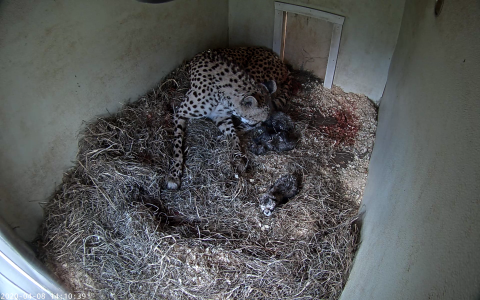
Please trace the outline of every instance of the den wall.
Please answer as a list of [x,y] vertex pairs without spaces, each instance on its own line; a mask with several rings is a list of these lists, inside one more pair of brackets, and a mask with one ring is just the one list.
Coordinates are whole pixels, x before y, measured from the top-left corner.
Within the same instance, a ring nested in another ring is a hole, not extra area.
[[[374,101],[378,102],[382,96],[384,90],[390,64],[397,40],[400,27],[405,0],[391,1],[373,0],[286,0],[281,2],[312,8],[343,16],[345,17],[338,56],[336,70],[333,83],[348,92],[364,94]],[[275,0],[229,0],[229,42],[231,46],[242,45],[257,45],[272,48],[273,42],[273,33]]]
[[0,136],[0,215],[25,240],[32,240],[42,217],[42,210],[40,206],[61,182],[63,173],[73,164],[77,149],[77,135],[81,131],[83,122],[88,121],[97,116],[115,112],[125,102],[133,100],[153,87],[166,75],[184,60],[207,48],[228,45],[228,2],[213,0],[179,0],[164,4],[146,4],[131,0],[34,1],[18,0],[2,0],[0,4],[0,125],[2,129]]
[[362,204],[364,216],[361,244],[355,260],[352,272],[341,299],[480,299],[480,154],[480,97],[480,2],[466,0],[446,1],[440,15],[435,18],[434,11],[435,0],[407,0],[399,39],[392,63],[384,96],[381,101],[376,142],[370,164],[369,177]]

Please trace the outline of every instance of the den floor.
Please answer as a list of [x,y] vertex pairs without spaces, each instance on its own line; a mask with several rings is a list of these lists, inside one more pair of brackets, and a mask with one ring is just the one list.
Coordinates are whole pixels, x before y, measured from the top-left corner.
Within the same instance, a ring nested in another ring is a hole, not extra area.
[[[165,180],[171,155],[172,117],[174,109],[189,86],[187,68],[183,65],[168,76],[157,88],[134,102],[126,105],[119,113],[92,121],[87,127],[79,142],[80,149],[76,166],[66,174],[61,188],[47,206],[42,236],[43,259],[59,278],[74,291],[86,293],[96,299],[151,299],[155,298],[182,299],[242,298],[247,299],[312,298],[338,298],[346,282],[358,242],[359,231],[355,221],[366,180],[376,129],[376,108],[367,97],[344,92],[339,88],[325,89],[316,78],[305,72],[296,72],[295,94],[286,113],[293,123],[298,140],[293,150],[282,152],[269,151],[261,155],[248,152],[250,169],[244,174],[238,174],[230,163],[234,154],[229,148],[229,144],[212,122],[205,120],[190,120],[186,134],[186,165],[180,191],[165,190]],[[298,179],[298,193],[267,216],[260,209],[259,200],[280,177],[290,174]],[[248,132],[242,139],[246,145],[251,142]]]

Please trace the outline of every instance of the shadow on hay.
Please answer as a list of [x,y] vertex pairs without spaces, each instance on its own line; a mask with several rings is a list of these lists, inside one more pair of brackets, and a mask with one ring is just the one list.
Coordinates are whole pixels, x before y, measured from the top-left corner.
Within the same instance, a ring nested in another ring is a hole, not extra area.
[[[80,139],[77,165],[65,174],[61,187],[45,207],[45,216],[40,241],[43,259],[72,292],[87,292],[91,299],[206,299],[217,298],[276,299],[292,297],[337,299],[346,281],[358,240],[358,230],[354,225],[358,207],[352,200],[346,199],[343,184],[336,175],[324,172],[329,162],[321,155],[307,155],[311,149],[304,149],[282,155],[271,153],[258,158],[250,154],[253,170],[244,176],[238,176],[229,164],[233,155],[228,142],[211,122],[204,120],[191,120],[186,133],[186,165],[181,190],[170,191],[163,188],[171,155],[170,142],[172,138],[171,123],[173,108],[188,88],[186,69],[181,66],[157,89],[133,103],[129,104],[119,113],[88,124]],[[300,172],[303,178],[299,194],[268,218],[259,209],[258,196],[265,191],[281,173]],[[326,153],[327,149],[316,149],[317,154]]]

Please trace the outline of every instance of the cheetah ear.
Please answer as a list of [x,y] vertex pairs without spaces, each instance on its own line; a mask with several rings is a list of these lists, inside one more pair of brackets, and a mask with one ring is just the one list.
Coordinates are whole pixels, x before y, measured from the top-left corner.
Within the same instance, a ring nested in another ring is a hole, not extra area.
[[246,107],[248,108],[257,106],[257,99],[252,96],[247,96],[241,100],[241,105]]
[[273,80],[271,80],[267,82],[263,84],[262,84],[269,92],[271,94],[275,93],[276,89],[277,91],[277,86],[275,81]]

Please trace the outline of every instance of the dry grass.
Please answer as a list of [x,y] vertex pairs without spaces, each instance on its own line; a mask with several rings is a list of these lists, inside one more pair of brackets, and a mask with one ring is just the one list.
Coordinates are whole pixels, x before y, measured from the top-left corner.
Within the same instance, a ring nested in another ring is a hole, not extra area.
[[[296,149],[288,152],[256,156],[249,154],[252,171],[243,175],[236,174],[230,163],[233,154],[228,143],[215,126],[207,120],[189,121],[186,137],[186,167],[180,191],[169,191],[164,188],[171,150],[171,122],[173,110],[189,87],[187,66],[183,65],[169,76],[159,87],[137,101],[127,105],[119,113],[87,124],[79,143],[78,163],[64,177],[62,186],[45,207],[46,217],[43,225],[41,245],[44,260],[72,291],[88,293],[91,299],[338,299],[347,278],[358,241],[358,228],[351,225],[357,216],[358,200],[363,190],[369,156],[372,150],[375,127],[375,109],[365,97],[344,93],[336,87],[330,92],[309,81],[303,83],[314,85],[293,99],[294,106],[288,113],[296,117],[296,126],[302,137]],[[290,173],[302,174],[301,192],[269,217],[264,216],[259,207],[258,198],[281,174]],[[339,107],[355,116],[357,134],[354,142],[336,141],[315,122],[316,115],[331,116]],[[354,153],[355,158],[347,168],[340,168],[332,161],[338,150]]]

